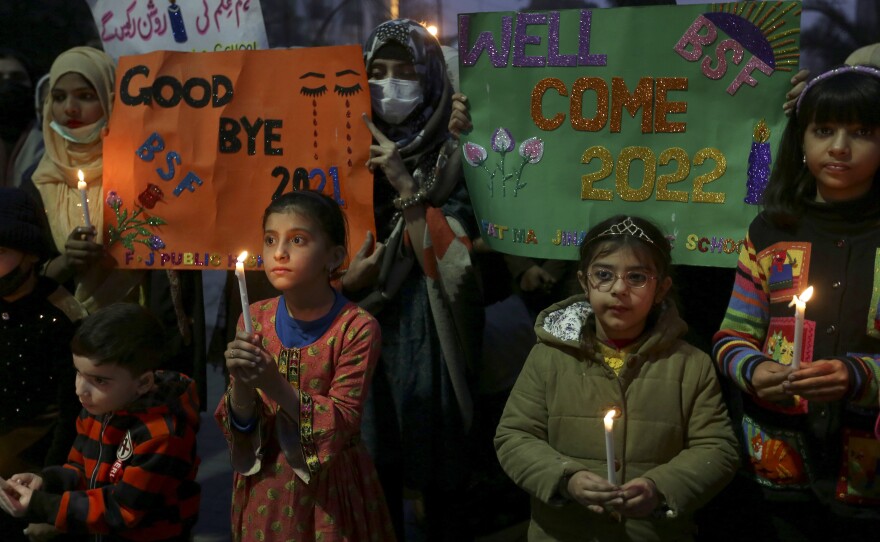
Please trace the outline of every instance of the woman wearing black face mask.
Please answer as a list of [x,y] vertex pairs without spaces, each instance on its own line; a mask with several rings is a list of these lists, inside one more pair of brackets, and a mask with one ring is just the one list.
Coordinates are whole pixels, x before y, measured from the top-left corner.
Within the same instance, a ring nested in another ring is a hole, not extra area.
[[375,315],[382,327],[382,352],[366,407],[363,434],[376,463],[398,535],[402,540],[402,489],[417,491],[426,509],[423,527],[428,540],[469,540],[461,508],[469,478],[467,436],[473,417],[473,371],[480,352],[483,318],[482,299],[471,255],[470,239],[479,235],[462,176],[458,151],[448,133],[451,90],[440,44],[424,27],[410,20],[392,20],[377,27],[365,44],[365,60],[373,106],[373,120],[364,119],[375,138],[367,165],[374,173],[374,207],[377,235],[370,233],[341,281],[345,294]]
[[27,133],[33,117],[32,100],[32,89],[33,83],[32,74],[26,58],[18,53],[8,49],[0,49],[0,186],[14,185],[14,181],[11,177],[10,166],[14,160],[14,151],[19,142]]

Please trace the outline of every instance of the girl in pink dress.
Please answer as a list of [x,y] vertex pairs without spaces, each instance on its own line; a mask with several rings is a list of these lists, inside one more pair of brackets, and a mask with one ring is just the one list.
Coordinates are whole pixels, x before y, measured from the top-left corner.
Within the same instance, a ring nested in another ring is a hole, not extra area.
[[283,295],[250,305],[253,334],[247,333],[240,319],[236,336],[225,352],[231,383],[215,414],[229,443],[234,474],[232,505],[232,532],[234,541],[387,541],[395,539],[388,512],[372,460],[360,438],[362,409],[380,347],[380,329],[375,319],[333,289],[330,283],[346,256],[346,227],[342,211],[332,199],[316,192],[300,191],[285,194],[268,205],[263,218],[263,263],[270,282]]

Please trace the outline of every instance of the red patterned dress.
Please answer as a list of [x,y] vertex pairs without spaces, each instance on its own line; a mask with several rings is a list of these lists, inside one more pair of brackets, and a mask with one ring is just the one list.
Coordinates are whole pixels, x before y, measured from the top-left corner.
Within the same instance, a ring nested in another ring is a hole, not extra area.
[[271,353],[279,369],[300,392],[299,419],[295,420],[279,409],[276,403],[261,393],[257,429],[248,436],[230,428],[228,392],[218,405],[215,416],[229,442],[234,472],[232,503],[232,533],[234,541],[294,541],[349,542],[394,540],[394,533],[374,465],[360,437],[362,408],[381,345],[379,325],[371,315],[350,302],[345,304],[327,331],[316,341],[304,347],[284,348],[274,327],[280,297],[251,305],[255,333],[261,334],[263,348]]

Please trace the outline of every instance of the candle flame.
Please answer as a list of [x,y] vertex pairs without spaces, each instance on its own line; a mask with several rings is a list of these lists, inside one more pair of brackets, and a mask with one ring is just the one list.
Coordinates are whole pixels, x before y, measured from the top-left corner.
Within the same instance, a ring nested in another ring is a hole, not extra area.
[[248,251],[244,251],[238,256],[237,261],[239,263],[244,263],[248,256]]
[[84,174],[82,170],[80,170],[82,169],[78,170],[77,176],[80,183],[84,182]]
[[613,427],[613,420],[617,415],[618,413],[616,409],[613,408],[606,412],[604,419],[604,423],[606,431],[611,431]]
[[802,292],[799,297],[797,294],[792,296],[792,299],[788,306],[790,307],[799,304],[803,304],[810,300],[813,294],[814,288],[810,286]]
[[810,300],[813,294],[814,288],[811,286],[805,290],[801,293],[800,297],[800,301],[802,302],[806,302]]

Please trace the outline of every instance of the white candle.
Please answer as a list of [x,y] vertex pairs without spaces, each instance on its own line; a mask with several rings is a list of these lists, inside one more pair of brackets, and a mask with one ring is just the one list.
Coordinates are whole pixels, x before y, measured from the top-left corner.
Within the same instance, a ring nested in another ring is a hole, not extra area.
[[84,180],[84,174],[82,170],[78,170],[77,177],[78,175],[78,189],[80,194],[83,217],[86,228],[91,228],[92,224],[91,225],[88,203],[87,184]]
[[605,436],[607,467],[607,477],[609,482],[614,485],[617,485],[617,481],[615,469],[615,459],[613,435],[613,420],[617,412],[615,409],[610,409],[606,414],[604,418]]
[[248,255],[247,251],[244,251],[238,256],[235,268],[235,274],[238,280],[242,310],[242,314],[245,330],[249,335],[253,333],[253,327],[249,307],[249,303],[244,270],[244,262]]
[[813,291],[813,287],[811,286],[802,292],[800,296],[794,294],[789,306],[795,305],[794,341],[792,361],[790,366],[797,371],[800,367],[802,359],[804,318],[806,303],[812,297]]

